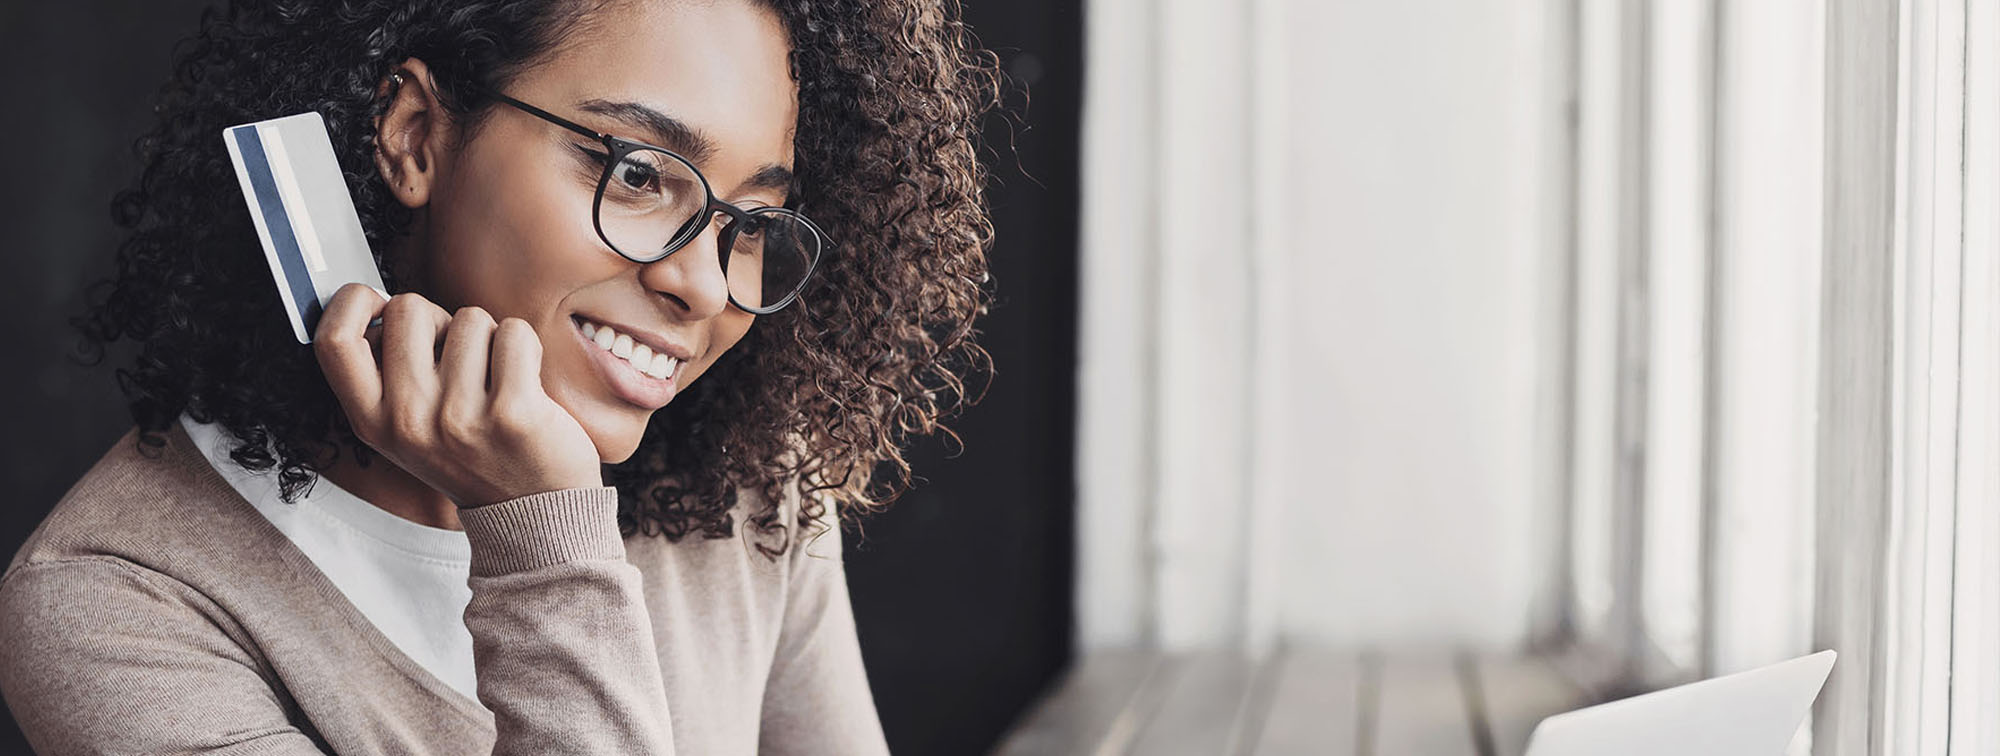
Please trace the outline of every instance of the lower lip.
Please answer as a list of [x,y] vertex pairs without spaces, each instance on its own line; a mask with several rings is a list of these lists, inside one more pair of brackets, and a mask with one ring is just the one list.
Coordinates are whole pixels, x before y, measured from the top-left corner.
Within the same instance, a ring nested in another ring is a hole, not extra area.
[[677,364],[674,373],[663,379],[655,378],[639,371],[629,362],[596,345],[594,341],[583,336],[580,323],[572,320],[572,331],[582,348],[589,354],[589,358],[605,381],[620,398],[631,404],[651,410],[656,410],[668,404],[678,392],[673,379],[681,367]]

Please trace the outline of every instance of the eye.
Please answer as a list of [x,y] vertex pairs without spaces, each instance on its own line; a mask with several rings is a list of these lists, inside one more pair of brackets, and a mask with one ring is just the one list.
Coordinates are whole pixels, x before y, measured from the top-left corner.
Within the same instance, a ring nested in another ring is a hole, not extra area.
[[[659,180],[661,173],[656,169],[643,163],[635,156],[628,156],[614,171],[614,178],[621,182],[626,188],[642,189]],[[610,159],[609,154],[601,150],[591,148],[582,144],[575,144],[576,149],[583,155],[587,166],[593,169],[592,179],[596,179]]]
[[613,169],[613,179],[621,183],[624,187],[637,190],[645,190],[657,183],[660,174],[655,170],[631,160],[620,161],[618,166]]

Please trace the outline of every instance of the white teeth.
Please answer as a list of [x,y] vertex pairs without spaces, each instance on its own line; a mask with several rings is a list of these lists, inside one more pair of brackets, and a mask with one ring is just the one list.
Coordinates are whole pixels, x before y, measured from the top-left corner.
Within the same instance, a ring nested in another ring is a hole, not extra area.
[[619,333],[610,327],[584,322],[581,329],[587,339],[616,356],[624,359],[638,371],[657,379],[668,379],[679,365],[678,360],[664,353],[655,352],[647,345],[638,343],[628,335]]

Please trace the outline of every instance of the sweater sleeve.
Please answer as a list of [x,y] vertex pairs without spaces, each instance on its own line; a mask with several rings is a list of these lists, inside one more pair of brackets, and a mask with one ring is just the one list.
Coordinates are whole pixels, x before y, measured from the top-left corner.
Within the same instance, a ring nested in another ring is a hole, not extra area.
[[459,511],[471,548],[470,601],[462,617],[472,637],[478,697],[495,715],[496,754],[606,753],[657,755],[674,754],[668,704],[638,568],[627,562],[616,518],[616,489],[603,487],[549,492]]
[[20,564],[0,585],[0,685],[0,691],[33,749],[44,756],[111,753],[322,754],[320,745],[289,722],[283,703],[244,646],[198,606],[205,599],[188,587],[112,556],[88,556]]
[[789,551],[789,585],[778,645],[764,694],[760,726],[759,752],[763,754],[885,754],[889,753],[863,663],[847,583],[835,507],[827,506],[820,522],[825,532],[793,544]]

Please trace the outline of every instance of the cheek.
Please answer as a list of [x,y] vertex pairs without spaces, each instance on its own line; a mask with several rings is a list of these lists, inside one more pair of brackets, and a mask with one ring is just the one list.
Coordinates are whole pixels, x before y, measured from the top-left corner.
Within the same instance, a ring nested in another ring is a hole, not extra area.
[[688,379],[689,383],[706,371],[717,360],[740,342],[754,322],[756,316],[731,306],[711,320],[709,332],[709,350],[705,358],[695,366],[695,370]]
[[477,304],[499,317],[520,317],[540,326],[569,293],[600,276],[604,255],[596,253],[596,238],[590,224],[588,194],[581,196],[562,181],[567,178],[524,157],[533,151],[524,148],[505,151],[471,151],[431,206],[429,271],[433,298],[448,309]]

